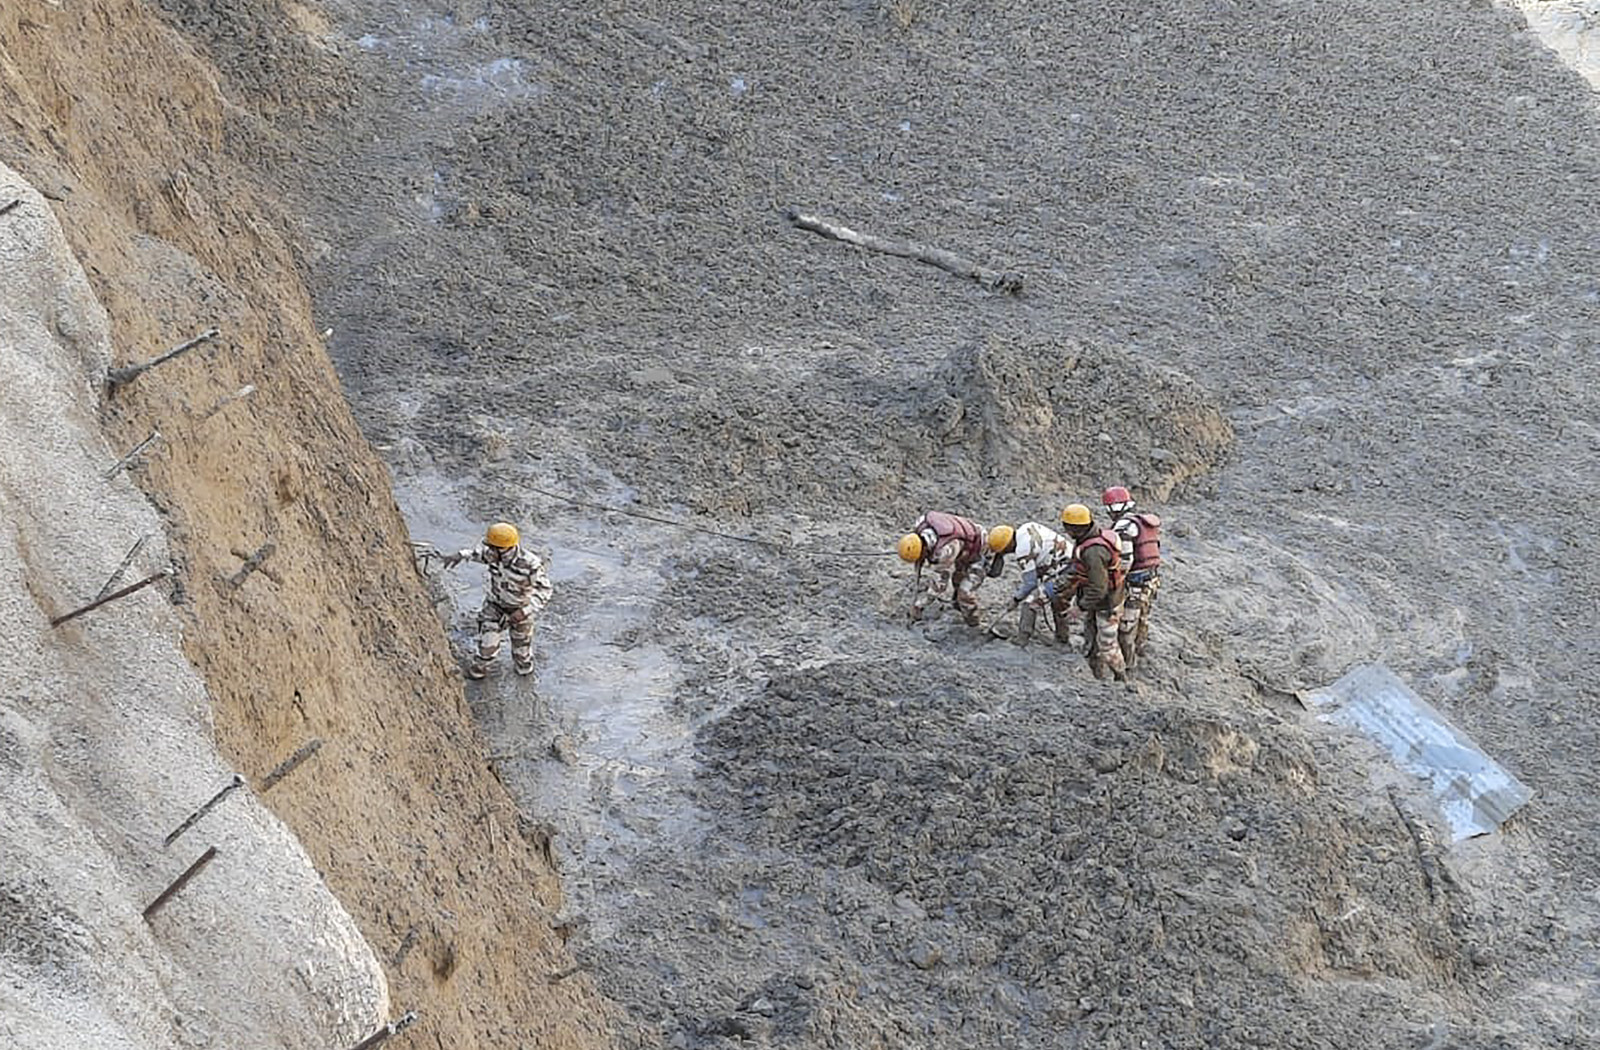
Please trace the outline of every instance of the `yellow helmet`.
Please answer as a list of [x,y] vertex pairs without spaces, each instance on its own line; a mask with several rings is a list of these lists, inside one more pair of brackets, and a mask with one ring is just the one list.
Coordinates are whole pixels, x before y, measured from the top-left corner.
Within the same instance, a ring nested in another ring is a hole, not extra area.
[[998,525],[990,530],[988,536],[988,545],[991,552],[996,553],[1002,553],[1011,546],[1015,533],[1014,527],[1006,525]]
[[897,547],[897,552],[902,560],[909,563],[914,563],[923,556],[923,540],[916,533],[908,533],[899,540]]
[[514,525],[503,522],[498,522],[491,525],[487,531],[485,539],[485,543],[489,546],[502,549],[506,549],[517,546],[520,538],[518,530]]
[[1085,504],[1075,503],[1067,506],[1062,512],[1061,520],[1064,525],[1078,526],[1091,525],[1093,520],[1091,512]]

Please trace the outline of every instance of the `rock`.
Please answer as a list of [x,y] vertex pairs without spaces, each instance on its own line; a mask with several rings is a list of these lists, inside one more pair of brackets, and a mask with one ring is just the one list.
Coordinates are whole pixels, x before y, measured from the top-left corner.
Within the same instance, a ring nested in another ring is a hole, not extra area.
[[927,942],[922,942],[912,949],[908,959],[918,968],[925,971],[930,970],[939,964],[942,960],[942,951],[936,946]]
[[751,1003],[749,1008],[752,1012],[765,1016],[771,1016],[777,1011],[775,1006],[767,997],[761,996]]
[[1097,774],[1108,774],[1123,766],[1124,760],[1120,752],[1112,751],[1097,752],[1092,761],[1092,767]]
[[815,979],[812,975],[802,973],[794,976],[793,982],[797,988],[810,990],[815,987]]
[[1243,840],[1246,836],[1248,828],[1243,821],[1236,819],[1228,822],[1225,829],[1229,838],[1235,841]]

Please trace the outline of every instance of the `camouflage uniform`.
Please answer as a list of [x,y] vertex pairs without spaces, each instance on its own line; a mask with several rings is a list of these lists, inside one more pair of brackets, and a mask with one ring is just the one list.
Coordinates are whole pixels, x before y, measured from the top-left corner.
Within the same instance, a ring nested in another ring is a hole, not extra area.
[[474,548],[459,551],[445,558],[448,567],[470,559],[488,566],[489,585],[477,619],[479,637],[477,658],[466,673],[473,678],[482,678],[499,653],[501,630],[509,629],[514,667],[519,674],[529,674],[533,669],[532,642],[536,616],[552,597],[552,586],[542,560],[535,554],[519,546],[503,550],[480,544]]
[[1112,562],[1116,551],[1114,538],[1108,544],[1092,542],[1105,534],[1096,530],[1075,545],[1073,556],[1075,571],[1075,604],[1084,617],[1085,655],[1096,678],[1104,678],[1108,670],[1119,680],[1126,677],[1126,665],[1119,641],[1118,631],[1126,600],[1126,587],[1112,574]]
[[911,616],[912,621],[921,619],[924,610],[929,603],[942,597],[953,588],[953,600],[964,621],[970,626],[975,626],[980,622],[976,594],[986,575],[991,558],[987,550],[987,530],[974,524],[979,554],[974,558],[962,538],[954,536],[939,537],[929,528],[926,516],[913,531],[922,537],[928,551],[920,565],[928,571],[913,605]]
[[[1118,643],[1128,667],[1132,667],[1146,648],[1151,608],[1160,588],[1159,519],[1151,515],[1130,513],[1119,516],[1112,527],[1117,535],[1123,564],[1129,568],[1127,576],[1127,595],[1123,619],[1119,625]],[[1153,558],[1145,551],[1141,557],[1135,551],[1142,541],[1156,552]],[[1141,560],[1152,564],[1140,565]]]

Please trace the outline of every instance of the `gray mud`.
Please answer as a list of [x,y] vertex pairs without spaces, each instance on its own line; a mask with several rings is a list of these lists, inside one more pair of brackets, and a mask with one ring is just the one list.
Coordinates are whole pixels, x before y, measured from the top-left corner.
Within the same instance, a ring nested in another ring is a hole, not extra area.
[[[669,1046],[1556,1047],[1599,1043],[1600,807],[1596,794],[1595,544],[1585,516],[1596,484],[1600,119],[1594,96],[1504,10],[1466,3],[942,3],[549,5],[339,0],[316,47],[268,49],[306,83],[306,110],[348,85],[346,103],[250,129],[308,205],[308,263],[358,417],[387,454],[420,536],[444,542],[417,487],[454,479],[453,543],[493,516],[515,515],[555,557],[559,594],[540,630],[537,683],[499,679],[471,696],[525,806],[560,829],[581,956],[632,1019],[627,1042]],[[1132,690],[1096,684],[1069,652],[988,641],[942,617],[915,631],[901,625],[908,575],[893,561],[813,558],[582,510],[531,493],[530,485],[671,513],[727,531],[839,550],[884,549],[925,506],[952,506],[994,523],[1042,516],[1120,480],[1177,525],[1150,658]],[[1374,750],[1306,719],[1292,693],[1383,659],[1539,794],[1502,834],[1436,856],[1409,835]],[[1028,276],[1020,299],[788,228],[790,204],[877,234],[916,238]],[[258,90],[243,62],[234,89]]]

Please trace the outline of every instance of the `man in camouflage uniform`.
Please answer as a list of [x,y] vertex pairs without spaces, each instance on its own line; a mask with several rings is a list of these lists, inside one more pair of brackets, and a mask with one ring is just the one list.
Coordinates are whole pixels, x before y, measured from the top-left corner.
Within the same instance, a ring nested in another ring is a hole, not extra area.
[[1119,646],[1130,670],[1146,647],[1151,608],[1159,590],[1161,558],[1161,519],[1153,513],[1137,511],[1129,490],[1122,486],[1111,486],[1103,492],[1102,501],[1113,518],[1112,530],[1118,535],[1120,555],[1127,570],[1127,597],[1123,616],[1119,626]]
[[482,544],[443,556],[444,565],[449,569],[469,559],[488,566],[488,585],[477,621],[479,636],[477,657],[466,671],[467,678],[482,679],[499,653],[501,631],[509,628],[513,663],[517,674],[526,675],[533,671],[532,641],[536,616],[550,600],[552,587],[542,560],[536,554],[521,547],[518,531],[513,525],[504,522],[491,525]]
[[1087,505],[1071,504],[1062,512],[1063,525],[1073,544],[1071,588],[1074,594],[1073,602],[1084,620],[1085,655],[1096,678],[1104,679],[1109,671],[1118,681],[1126,679],[1126,665],[1118,640],[1118,629],[1126,601],[1125,575],[1116,534],[1110,530],[1097,528]]
[[976,593],[987,573],[991,559],[987,546],[987,530],[970,519],[939,511],[928,511],[898,543],[897,550],[902,560],[918,566],[920,587],[909,614],[910,623],[921,621],[926,605],[953,590],[953,602],[967,625],[976,626],[979,621]]

